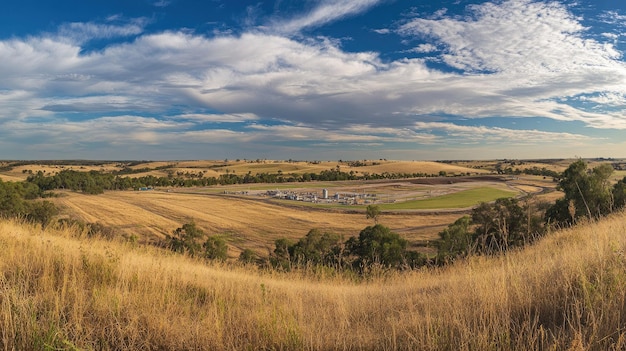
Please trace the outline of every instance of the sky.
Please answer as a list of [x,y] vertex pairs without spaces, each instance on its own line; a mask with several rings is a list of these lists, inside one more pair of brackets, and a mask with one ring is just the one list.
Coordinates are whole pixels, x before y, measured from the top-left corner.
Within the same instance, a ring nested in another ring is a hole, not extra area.
[[7,2],[0,13],[0,159],[186,160],[191,159],[245,159],[348,160],[365,159],[434,160],[626,157],[626,2],[610,0],[543,1],[529,0],[255,0],[22,0]]

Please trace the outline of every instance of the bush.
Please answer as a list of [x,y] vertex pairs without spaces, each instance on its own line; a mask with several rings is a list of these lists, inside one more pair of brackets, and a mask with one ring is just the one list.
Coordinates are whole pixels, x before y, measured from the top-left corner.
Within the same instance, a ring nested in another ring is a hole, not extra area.
[[211,259],[223,261],[228,258],[227,252],[228,248],[225,241],[221,238],[214,236],[209,236],[203,245],[204,251],[204,258]]
[[197,240],[205,235],[203,231],[197,227],[195,223],[191,222],[192,223],[187,223],[173,231],[172,235],[167,235],[166,240],[166,247],[175,252],[182,253],[186,253],[191,256],[195,256],[200,250],[200,246],[197,241]]
[[[353,259],[353,267],[360,269],[377,264],[390,268],[400,268],[412,266],[407,258],[407,241],[398,234],[393,232],[388,228],[382,225],[378,224],[374,226],[369,226],[361,231],[358,238],[352,236],[346,243],[346,249],[348,253]],[[416,259],[415,255],[411,255],[411,262]]]
[[25,217],[30,221],[41,224],[43,228],[44,227],[48,226],[52,220],[59,212],[56,206],[52,202],[48,201],[38,201],[29,203],[27,207],[28,211]]
[[256,262],[257,260],[257,255],[253,250],[249,249],[244,249],[239,256],[238,261],[244,264],[251,264]]
[[465,216],[458,219],[446,229],[439,233],[440,240],[435,244],[438,250],[437,257],[437,262],[441,264],[449,263],[458,257],[466,256],[469,252],[472,244],[471,219],[469,216]]

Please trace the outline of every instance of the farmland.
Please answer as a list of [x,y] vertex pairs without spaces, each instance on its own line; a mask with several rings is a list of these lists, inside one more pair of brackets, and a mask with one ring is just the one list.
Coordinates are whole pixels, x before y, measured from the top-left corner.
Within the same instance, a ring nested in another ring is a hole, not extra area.
[[[454,163],[374,160],[352,161],[323,161],[221,160],[217,161],[102,162],[21,162],[12,167],[10,162],[4,163],[0,176],[7,181],[22,180],[33,174],[54,175],[65,170],[119,174],[123,177],[136,178],[146,176],[192,179],[224,175],[277,174],[286,177],[331,170],[362,176],[403,177],[420,174],[428,177],[347,181],[327,181],[237,184],[202,187],[161,187],[144,191],[111,191],[95,196],[64,190],[55,190],[56,196],[51,199],[61,210],[61,217],[104,225],[120,235],[144,243],[158,243],[184,223],[193,222],[206,233],[223,238],[228,243],[230,257],[236,257],[243,250],[250,249],[262,256],[267,256],[277,238],[298,239],[314,228],[339,234],[347,238],[356,234],[372,221],[365,218],[365,207],[370,204],[377,204],[382,211],[380,222],[406,238],[414,249],[429,252],[429,243],[437,239],[440,231],[480,202],[489,202],[501,197],[517,197],[535,193],[537,201],[550,201],[561,195],[554,191],[555,183],[549,178],[537,176],[506,176],[494,174],[497,168],[511,165],[500,162],[461,161]],[[520,162],[516,167],[545,167],[560,171],[567,163]],[[327,199],[323,199],[323,190],[329,194]]]
[[[153,191],[143,192],[108,192],[102,195],[92,196],[68,192],[53,200],[67,216],[89,222],[98,222],[113,228],[126,236],[136,235],[143,242],[154,242],[162,239],[183,223],[194,221],[200,227],[208,233],[223,235],[231,248],[230,256],[236,256],[242,249],[249,248],[266,256],[274,240],[281,237],[296,239],[303,236],[311,229],[316,228],[336,232],[347,237],[355,234],[372,222],[366,219],[363,211],[319,210],[236,197],[226,196]],[[384,214],[381,222],[400,232],[413,243],[422,243],[434,238],[437,230],[446,226],[458,217],[457,213],[432,213],[408,214]]]
[[322,189],[326,189],[331,193],[363,193],[374,194],[383,213],[379,222],[402,234],[417,250],[424,250],[430,241],[436,240],[440,231],[481,201],[492,201],[500,197],[519,196],[526,193],[540,193],[544,187],[554,187],[554,183],[534,178],[527,178],[514,181],[498,179],[487,181],[468,181],[452,184],[422,184],[409,181],[367,182],[328,182],[299,184],[239,185],[199,188],[175,188],[144,191],[114,191],[95,196],[66,191],[53,200],[61,209],[64,216],[88,222],[97,222],[112,228],[126,237],[135,236],[142,243],[156,243],[184,223],[194,222],[205,232],[222,237],[229,244],[229,256],[236,257],[243,249],[252,249],[260,255],[267,256],[277,238],[298,239],[314,228],[337,233],[347,238],[356,234],[372,221],[365,218],[366,203],[355,205],[340,204],[336,202],[322,203],[277,199],[264,195],[269,191],[279,189],[283,192],[317,194],[321,197]]

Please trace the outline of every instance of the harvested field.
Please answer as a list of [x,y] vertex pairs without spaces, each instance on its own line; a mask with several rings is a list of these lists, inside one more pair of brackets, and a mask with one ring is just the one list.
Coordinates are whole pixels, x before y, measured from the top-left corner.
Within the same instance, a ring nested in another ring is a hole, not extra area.
[[[69,192],[64,192],[65,196],[53,199],[68,216],[90,222],[99,222],[114,229],[124,235],[136,235],[140,242],[154,242],[162,239],[176,228],[187,222],[193,221],[209,235],[221,234],[231,247],[231,256],[235,256],[243,249],[250,248],[262,255],[266,255],[276,239],[285,237],[296,240],[304,236],[310,229],[317,228],[342,234],[347,238],[357,234],[365,227],[373,223],[366,219],[364,211],[348,213],[340,211],[315,211],[287,207],[261,201],[212,195],[171,193],[154,191],[142,192],[108,192],[102,195],[92,196]],[[459,217],[459,213],[430,214],[384,214],[379,221],[393,230],[398,231],[414,245],[437,238],[437,233]]]

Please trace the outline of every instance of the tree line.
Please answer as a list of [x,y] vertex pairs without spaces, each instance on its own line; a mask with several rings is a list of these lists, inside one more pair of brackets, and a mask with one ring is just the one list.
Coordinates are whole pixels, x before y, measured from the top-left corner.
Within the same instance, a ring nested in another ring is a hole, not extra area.
[[123,176],[131,173],[123,170],[113,173],[93,170],[86,172],[65,169],[55,174],[45,174],[40,171],[27,177],[27,182],[35,185],[42,191],[65,189],[91,194],[100,194],[107,190],[120,190],[139,189],[147,187],[190,187],[239,184],[326,181],[362,180],[383,179],[400,179],[422,177],[433,177],[437,174],[413,173],[392,173],[384,172],[380,174],[358,174],[353,171],[344,172],[339,167],[315,173],[293,174],[273,173],[258,173],[253,175],[250,171],[244,175],[240,175],[233,173],[222,174],[217,177],[177,177],[171,172],[167,177],[163,176],[159,177],[151,175],[136,177]]

